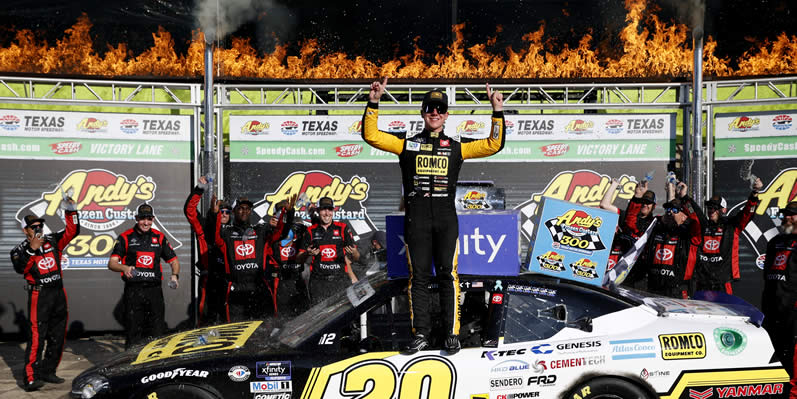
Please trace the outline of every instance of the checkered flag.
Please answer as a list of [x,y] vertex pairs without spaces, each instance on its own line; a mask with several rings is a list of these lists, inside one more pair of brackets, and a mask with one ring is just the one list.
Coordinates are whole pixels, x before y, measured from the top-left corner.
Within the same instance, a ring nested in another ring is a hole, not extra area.
[[618,260],[616,265],[604,275],[604,279],[602,285],[605,288],[612,290],[623,282],[641,254],[652,231],[658,219],[654,218],[642,236],[636,240],[633,246]]
[[[598,251],[606,248],[601,239],[596,229],[593,226],[585,235],[576,238],[583,240],[587,240],[589,243],[587,247],[579,249],[590,251]],[[566,230],[561,227],[561,224],[557,224],[555,219],[550,219],[544,223],[551,234],[554,242],[560,242],[565,235],[572,237],[575,237]]]

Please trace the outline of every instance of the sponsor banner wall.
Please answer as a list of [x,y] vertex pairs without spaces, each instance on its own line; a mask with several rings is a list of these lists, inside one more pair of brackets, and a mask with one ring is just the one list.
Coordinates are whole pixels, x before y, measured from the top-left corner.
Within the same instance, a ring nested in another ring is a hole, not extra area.
[[[62,207],[66,195],[76,200],[82,231],[62,252],[63,279],[69,300],[70,324],[89,330],[121,330],[121,300],[123,285],[119,274],[108,270],[107,265],[116,237],[133,226],[137,206],[146,202],[153,206],[156,216],[153,227],[163,232],[177,253],[181,266],[180,289],[164,289],[168,326],[173,327],[188,320],[191,285],[192,242],[190,229],[181,209],[190,190],[191,174],[191,116],[28,111],[2,110],[0,116],[4,119],[0,128],[0,140],[18,147],[39,146],[39,153],[22,157],[0,145],[0,208],[5,216],[0,234],[0,253],[6,254],[25,238],[20,226],[25,215],[32,214],[46,219],[45,233],[61,231],[65,226]],[[14,312],[24,312],[26,301],[23,277],[15,272],[7,255],[0,263],[0,284],[9,301],[0,308],[0,332],[18,332]],[[163,263],[164,276],[168,279],[171,269]],[[88,131],[88,127],[97,127],[97,131]]]
[[797,158],[797,129],[794,125],[793,119],[797,118],[797,111],[755,111],[748,113],[735,113],[717,114],[715,118],[715,159],[779,158]]
[[136,114],[10,110],[0,110],[0,158],[73,159],[96,160],[126,160],[135,161],[155,159],[183,162],[190,161],[191,117],[186,115]]
[[[674,158],[675,114],[594,114],[586,115],[558,114],[554,115],[506,115],[507,142],[503,151],[488,159],[472,160],[476,162],[500,161],[519,162],[586,160],[668,160]],[[289,162],[304,161],[367,162],[392,162],[394,155],[368,146],[360,137],[361,116],[343,115],[309,116],[269,116],[230,115],[230,151],[231,161]],[[490,115],[450,115],[447,121],[447,133],[465,139],[478,139],[488,137]],[[423,125],[420,115],[383,115],[379,120],[379,129],[398,135],[421,132]]]

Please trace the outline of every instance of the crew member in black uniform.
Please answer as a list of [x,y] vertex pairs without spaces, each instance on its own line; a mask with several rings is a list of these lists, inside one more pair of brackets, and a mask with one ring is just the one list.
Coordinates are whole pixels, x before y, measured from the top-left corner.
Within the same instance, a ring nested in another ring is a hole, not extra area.
[[[217,216],[215,243],[225,255],[225,274],[227,281],[225,297],[225,314],[227,322],[258,319],[274,315],[275,309],[272,290],[268,282],[266,254],[268,246],[283,235],[283,230],[293,221],[288,219],[287,209],[282,209],[276,229],[267,223],[253,225],[249,222],[253,203],[245,198],[239,198],[233,207],[234,219],[232,224],[222,228],[222,215]],[[291,209],[295,203],[295,195],[289,202]]]
[[778,357],[791,378],[791,398],[797,397],[797,372],[794,361],[795,349],[797,342],[797,201],[792,201],[779,211],[783,218],[779,234],[771,239],[767,246],[764,268],[764,289],[762,295],[762,311],[764,315],[763,325],[769,334]]
[[27,284],[26,289],[28,293],[29,333],[25,354],[24,383],[23,388],[27,391],[34,391],[42,387],[44,382],[60,384],[65,380],[56,375],[56,370],[60,362],[64,346],[68,315],[66,294],[62,282],[61,256],[64,249],[79,232],[80,227],[74,202],[70,199],[65,212],[66,228],[60,232],[44,235],[45,220],[32,215],[25,215],[23,232],[27,238],[11,251],[11,260],[16,272],[24,275]]
[[405,238],[408,249],[410,280],[409,286],[412,323],[415,340],[402,352],[412,354],[429,346],[428,338],[431,331],[431,319],[429,307],[432,261],[435,266],[440,289],[440,300],[446,332],[444,347],[449,354],[459,352],[459,281],[457,273],[457,255],[458,221],[454,203],[457,179],[464,159],[492,156],[503,148],[505,140],[505,124],[503,116],[503,98],[501,92],[493,92],[488,84],[485,90],[493,109],[491,124],[487,138],[461,144],[459,136],[447,136],[444,131],[444,124],[448,116],[448,99],[446,94],[438,90],[429,91],[423,98],[421,113],[424,123],[423,132],[401,138],[378,129],[378,105],[387,83],[387,77],[380,82],[372,83],[362,125],[364,141],[377,148],[398,155],[402,173],[405,213]]
[[643,267],[647,271],[648,285],[648,291],[665,296],[686,299],[691,295],[690,284],[696,262],[698,249],[702,241],[700,219],[698,215],[699,209],[692,199],[686,194],[687,186],[683,183],[678,184],[678,197],[664,204],[665,214],[659,217],[647,242],[644,252]]
[[707,219],[701,221],[703,228],[703,243],[699,252],[693,280],[695,285],[695,290],[723,291],[733,295],[732,282],[740,280],[739,257],[739,236],[755,215],[755,208],[759,205],[758,192],[764,185],[758,178],[753,185],[753,190],[743,208],[732,217],[725,216],[727,209],[727,204],[725,199],[717,195],[711,197],[705,204],[705,211]]
[[196,210],[205,190],[210,186],[206,177],[201,176],[198,183],[189,195],[184,206],[184,213],[196,235],[199,255],[197,266],[200,272],[197,325],[211,325],[227,319],[223,316],[224,302],[224,293],[226,289],[226,282],[224,278],[224,256],[215,244],[214,237],[217,213],[221,212],[222,225],[229,224],[232,208],[221,201],[217,201],[215,195],[211,198],[211,206],[205,218]]
[[346,255],[350,254],[353,260],[359,260],[359,254],[349,227],[346,223],[333,220],[335,206],[333,200],[328,197],[322,197],[318,203],[319,222],[310,226],[304,236],[297,261],[303,264],[308,256],[312,257],[310,269],[309,287],[310,297],[313,305],[322,301],[332,294],[341,290],[358,281],[353,271]]
[[[306,234],[307,228],[301,220],[295,220],[289,227],[286,236],[273,242],[270,247],[269,259],[273,276],[273,289],[277,312],[277,316],[291,318],[300,314],[309,307],[309,294],[302,273],[304,269],[304,263],[297,260],[301,244]],[[275,205],[275,211],[279,209],[288,208],[288,201],[281,201]],[[289,213],[294,212],[290,208]]]
[[[622,237],[626,239],[629,248],[635,244],[638,239],[645,233],[654,219],[653,212],[656,206],[656,195],[654,191],[648,189],[648,181],[643,180],[635,188],[634,196],[629,202],[626,209],[625,214],[620,220]],[[623,283],[623,285],[643,290],[647,289],[647,274],[643,267],[633,267]],[[637,262],[637,264],[643,264],[648,261],[643,258],[647,255],[643,252]]]
[[165,235],[152,227],[154,217],[153,208],[147,203],[138,206],[134,227],[120,234],[117,238],[108,265],[109,270],[121,273],[122,280],[125,282],[123,298],[126,333],[126,349],[160,335],[166,331],[165,314],[162,286],[163,277],[161,263],[161,259],[170,265],[171,271],[169,287],[176,290],[179,285],[180,264],[174,251]]

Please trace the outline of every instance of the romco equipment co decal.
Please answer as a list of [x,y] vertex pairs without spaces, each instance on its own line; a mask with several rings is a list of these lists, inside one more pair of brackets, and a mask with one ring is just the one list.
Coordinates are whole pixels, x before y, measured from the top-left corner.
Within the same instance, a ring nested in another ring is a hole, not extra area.
[[[32,214],[46,219],[46,233],[57,232],[65,227],[62,210],[67,198],[73,198],[80,216],[81,234],[74,238],[63,253],[62,263],[63,269],[106,269],[116,236],[133,226],[137,207],[146,202],[150,203],[155,199],[157,185],[153,177],[140,175],[133,178],[104,169],[72,170],[51,190],[42,192],[40,198],[25,205],[16,213],[16,218],[21,224],[26,214]],[[164,233],[175,250],[182,244],[161,225],[156,217],[152,226]]]
[[311,203],[317,203],[319,199],[326,196],[331,198],[335,204],[334,220],[345,222],[351,226],[355,241],[360,236],[366,235],[377,229],[368,214],[364,204],[368,197],[370,186],[365,177],[357,175],[350,176],[348,180],[321,170],[313,170],[309,171],[296,171],[287,176],[279,186],[272,192],[266,194],[263,199],[257,202],[253,210],[263,219],[274,213],[274,206],[281,201],[289,199],[293,195],[304,195],[307,201],[297,203],[296,217],[305,220],[309,220],[308,207]]

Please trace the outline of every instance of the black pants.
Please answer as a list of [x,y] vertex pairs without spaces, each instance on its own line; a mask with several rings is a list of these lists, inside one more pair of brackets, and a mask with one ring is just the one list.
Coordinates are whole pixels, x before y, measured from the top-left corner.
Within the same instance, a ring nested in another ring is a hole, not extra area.
[[434,266],[440,292],[440,304],[443,320],[447,335],[459,335],[459,280],[457,272],[458,239],[458,219],[454,207],[439,207],[408,203],[405,214],[405,236],[409,261],[410,282],[409,287],[412,326],[415,334],[422,334],[428,337],[431,331],[430,298],[429,285],[432,281],[432,263]]
[[244,289],[236,289],[232,283],[228,283],[228,288],[226,298],[226,314],[228,322],[232,322],[261,319],[275,315],[274,305],[272,291],[268,284],[264,283]]
[[44,287],[39,290],[29,290],[28,297],[29,326],[30,332],[25,353],[25,380],[29,382],[48,374],[54,374],[61,360],[65,338],[68,315],[66,294],[63,286],[54,286],[52,287]]
[[310,297],[312,305],[318,304],[333,294],[344,290],[351,285],[351,279],[345,274],[341,272],[340,275],[335,275],[332,277],[325,277],[314,276],[311,272],[309,283],[309,287]]
[[304,312],[309,306],[309,295],[307,287],[300,273],[293,272],[281,274],[280,278],[275,280],[274,287],[278,316],[288,318],[292,318]]
[[199,314],[199,326],[204,326],[217,324],[226,321],[225,309],[226,291],[226,281],[223,276],[220,276],[214,273],[209,273],[200,277],[199,286],[200,290],[199,305],[200,309]]
[[127,333],[125,347],[129,348],[134,345],[145,342],[153,338],[163,335],[166,330],[164,311],[164,303],[162,287],[159,283],[126,283],[124,291],[125,314],[126,328]]

